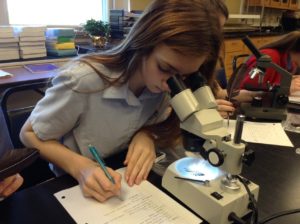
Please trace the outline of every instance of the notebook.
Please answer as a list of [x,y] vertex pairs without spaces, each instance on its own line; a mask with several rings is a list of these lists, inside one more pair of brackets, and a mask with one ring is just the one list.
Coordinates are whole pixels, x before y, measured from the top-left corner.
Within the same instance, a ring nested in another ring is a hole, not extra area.
[[[59,192],[54,194],[57,199],[78,224],[122,224],[126,223],[143,224],[157,223],[166,224],[172,223],[177,224],[181,224],[185,223],[192,224],[197,224],[202,223],[202,220],[163,192],[153,185],[148,181],[143,181],[140,185],[136,185],[129,187],[123,180],[121,196],[125,200],[121,200],[116,197],[111,198],[103,204],[91,198],[85,198],[80,189],[79,185]],[[126,168],[122,168],[117,171],[123,175]]]
[[26,64],[28,65],[24,65],[24,69],[25,68],[29,71],[33,73],[35,73],[51,71],[58,69],[58,66],[57,66],[53,64]]

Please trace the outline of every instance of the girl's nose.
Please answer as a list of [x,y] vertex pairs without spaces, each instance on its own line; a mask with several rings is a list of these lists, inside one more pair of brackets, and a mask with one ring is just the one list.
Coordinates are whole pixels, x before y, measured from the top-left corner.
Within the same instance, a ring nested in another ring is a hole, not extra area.
[[169,86],[166,81],[165,79],[162,83],[161,87],[162,91],[170,92],[170,90]]

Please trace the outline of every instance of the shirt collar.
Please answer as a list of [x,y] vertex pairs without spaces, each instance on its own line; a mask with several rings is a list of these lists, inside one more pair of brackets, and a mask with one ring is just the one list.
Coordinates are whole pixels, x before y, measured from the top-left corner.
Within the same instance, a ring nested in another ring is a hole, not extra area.
[[142,105],[142,101],[155,98],[160,96],[162,94],[159,94],[151,93],[146,87],[143,91],[141,95],[137,98],[132,92],[129,88],[128,83],[128,82],[120,86],[111,86],[105,89],[102,96],[105,99],[122,99],[126,101],[128,105],[133,106],[138,106]]

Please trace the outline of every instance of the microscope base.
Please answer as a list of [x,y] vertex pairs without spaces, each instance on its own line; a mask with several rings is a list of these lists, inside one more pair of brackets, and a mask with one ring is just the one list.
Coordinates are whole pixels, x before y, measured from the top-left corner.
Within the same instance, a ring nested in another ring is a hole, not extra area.
[[262,119],[273,120],[277,120],[281,121],[286,119],[287,113],[287,112],[286,108],[282,108],[262,107],[255,107],[253,106],[249,103],[242,103],[241,105],[241,109],[244,115],[247,117],[255,119]]
[[[229,224],[228,217],[231,212],[235,212],[237,216],[242,217],[246,215],[251,211],[248,209],[249,197],[243,185],[238,190],[230,191],[222,187],[221,181],[224,176],[220,176],[216,179],[210,181],[208,185],[203,184],[198,182],[185,180],[174,178],[175,176],[179,176],[183,177],[182,173],[182,169],[187,170],[189,169],[188,164],[192,165],[195,161],[196,158],[185,157],[171,164],[167,169],[162,180],[162,186],[180,200],[186,205],[200,216],[211,224]],[[258,197],[259,186],[251,182],[248,186],[249,186],[251,193],[255,195],[256,201]],[[218,195],[223,198],[217,199]],[[203,170],[199,170],[200,173]]]

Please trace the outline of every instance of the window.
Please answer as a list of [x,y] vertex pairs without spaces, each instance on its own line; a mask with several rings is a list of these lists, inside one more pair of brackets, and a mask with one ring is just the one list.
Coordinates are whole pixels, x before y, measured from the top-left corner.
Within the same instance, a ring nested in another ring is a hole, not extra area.
[[97,20],[101,20],[108,21],[108,0],[86,0],[82,1],[66,0],[51,0],[47,1],[35,0],[7,0],[7,6],[9,22],[12,25],[24,25],[28,24],[37,25],[79,25],[85,23],[87,20],[92,18]]

